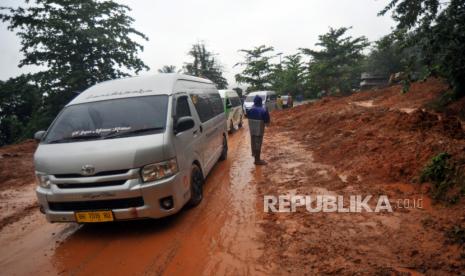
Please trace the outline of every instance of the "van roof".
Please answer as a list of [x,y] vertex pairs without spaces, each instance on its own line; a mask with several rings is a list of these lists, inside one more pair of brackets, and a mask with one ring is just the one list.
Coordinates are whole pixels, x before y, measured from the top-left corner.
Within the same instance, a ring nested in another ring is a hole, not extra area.
[[248,96],[261,95],[266,94],[264,95],[271,94],[275,94],[275,92],[273,91],[256,91],[252,92],[250,92],[250,93],[246,95]]
[[174,87],[177,81],[182,80],[206,84],[214,84],[209,80],[191,76],[173,73],[162,73],[164,74],[148,75],[124,78],[102,82],[92,86],[81,93],[68,104],[69,105],[112,99],[154,95],[170,95],[174,92]]
[[238,95],[236,91],[235,90],[231,90],[227,89],[229,90],[218,90],[220,94],[221,98],[224,98],[226,94],[236,96],[238,97]]

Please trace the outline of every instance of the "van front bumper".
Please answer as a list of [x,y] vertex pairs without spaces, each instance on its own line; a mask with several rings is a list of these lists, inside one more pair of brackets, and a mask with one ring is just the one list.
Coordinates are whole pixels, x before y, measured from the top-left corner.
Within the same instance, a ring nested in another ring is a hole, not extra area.
[[[154,182],[146,183],[140,183],[138,179],[128,179],[124,185],[107,187],[67,189],[60,189],[52,183],[51,188],[46,188],[38,187],[36,190],[37,197],[41,208],[45,214],[48,221],[53,222],[76,222],[75,212],[80,211],[88,211],[111,210],[115,220],[125,220],[149,218],[159,218],[175,214],[181,209],[190,196],[189,190],[186,183],[187,179],[183,178],[179,172],[177,174],[168,178]],[[172,197],[173,205],[171,209],[166,209],[161,206],[160,200],[168,197]]]

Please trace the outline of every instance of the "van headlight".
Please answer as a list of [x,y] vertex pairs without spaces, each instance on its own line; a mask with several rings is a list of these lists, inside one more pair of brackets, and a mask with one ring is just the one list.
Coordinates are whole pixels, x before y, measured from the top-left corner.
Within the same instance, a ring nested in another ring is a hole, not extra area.
[[36,177],[38,185],[43,188],[50,188],[51,183],[48,175],[42,173],[36,172]]
[[142,178],[143,182],[149,182],[159,180],[164,178],[169,177],[177,173],[178,171],[178,167],[177,162],[175,158],[169,160],[157,163],[147,165],[142,168],[141,173]]

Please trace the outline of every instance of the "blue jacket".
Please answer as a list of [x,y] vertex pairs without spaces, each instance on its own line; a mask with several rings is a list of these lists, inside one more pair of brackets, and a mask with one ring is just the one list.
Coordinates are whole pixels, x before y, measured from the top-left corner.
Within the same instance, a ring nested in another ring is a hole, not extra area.
[[257,95],[254,99],[254,105],[251,109],[247,111],[247,115],[248,119],[257,120],[261,120],[265,122],[266,124],[270,122],[270,117],[268,111],[263,106],[261,97]]

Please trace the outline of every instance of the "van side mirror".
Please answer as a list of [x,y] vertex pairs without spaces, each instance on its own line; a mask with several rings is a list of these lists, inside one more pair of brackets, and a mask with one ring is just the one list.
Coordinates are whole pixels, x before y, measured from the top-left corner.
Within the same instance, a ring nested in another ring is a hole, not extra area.
[[42,139],[45,135],[46,131],[40,130],[41,131],[37,131],[34,135],[34,139],[37,141],[41,141]]
[[184,116],[186,117],[181,117],[177,119],[174,131],[176,134],[190,129],[194,127],[195,125],[195,123],[192,117]]

